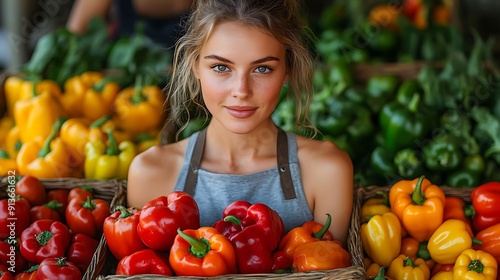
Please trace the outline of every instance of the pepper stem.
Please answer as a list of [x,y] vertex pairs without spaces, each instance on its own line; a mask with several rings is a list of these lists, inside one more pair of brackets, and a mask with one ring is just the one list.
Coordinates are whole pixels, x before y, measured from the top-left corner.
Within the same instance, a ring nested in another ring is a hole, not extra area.
[[116,140],[111,129],[108,129],[106,132],[108,137],[109,143],[106,151],[106,155],[110,155],[115,156],[120,154],[120,151],[116,142]]
[[66,120],[66,118],[58,118],[54,124],[52,130],[50,134],[45,141],[43,146],[41,150],[39,151],[38,156],[39,158],[43,158],[51,152],[51,148],[50,145],[51,143],[57,135],[63,124]]
[[147,99],[146,95],[143,94],[143,79],[141,75],[140,74],[137,78],[136,84],[134,88],[134,92],[130,99],[130,102],[135,105],[145,101]]
[[415,265],[412,259],[408,256],[405,259],[404,264],[405,268],[407,266],[415,267]]
[[385,277],[385,269],[384,267],[380,267],[379,271],[376,277],[372,279],[377,280],[383,280],[387,279]]
[[190,254],[194,255],[195,257],[202,258],[210,251],[210,245],[208,241],[204,238],[202,238],[198,239],[186,234],[179,228],[178,227],[177,232],[181,238],[182,238],[190,244],[189,250]]
[[56,200],[52,200],[47,203],[43,205],[51,209],[56,210],[64,206],[63,205],[63,204]]
[[420,95],[417,93],[415,93],[412,97],[409,103],[408,104],[408,110],[413,113],[416,113],[418,110],[418,108],[420,100]]
[[482,245],[482,241],[476,238],[472,238],[472,244],[475,245]]
[[427,247],[428,243],[426,242],[421,242],[418,249],[417,256],[419,258],[423,258],[421,259],[427,260],[431,259],[431,257]]
[[94,210],[96,206],[93,200],[90,196],[87,196],[86,201],[81,205],[85,208],[92,210]]
[[65,257],[59,257],[57,258],[56,259],[57,264],[59,267],[63,267],[68,266],[68,265],[65,260]]
[[116,207],[116,210],[121,212],[119,216],[115,219],[119,220],[117,219],[122,219],[126,218],[133,215],[132,214],[132,213],[125,208],[124,206],[120,205]]
[[236,226],[240,226],[241,224],[241,219],[236,216],[232,215],[229,215],[223,218],[225,219],[222,219],[226,222],[230,222],[234,225]]
[[470,271],[474,271],[478,273],[482,273],[484,269],[484,264],[483,264],[478,260],[472,260],[468,266],[468,270]]
[[100,127],[110,119],[112,117],[109,115],[105,115],[90,124],[89,127],[92,128],[98,128]]
[[327,217],[326,221],[321,230],[314,234],[313,233],[313,237],[319,240],[323,240],[322,239],[324,235],[328,230],[331,224],[331,215],[327,213]]
[[412,194],[412,198],[413,204],[419,205],[423,205],[426,199],[425,200],[425,196],[422,190],[422,184],[423,180],[425,177],[423,174],[419,179]]
[[383,191],[377,191],[376,194],[377,195],[381,197],[382,197],[383,200],[382,200],[380,204],[385,206],[390,207],[389,199],[388,196],[387,192]]
[[36,235],[36,241],[40,244],[38,245],[45,246],[47,244],[53,235],[50,231],[42,231],[40,234]]
[[464,213],[466,218],[471,219],[474,217],[476,213],[475,214],[475,210],[473,206],[473,205],[467,205],[463,207]]
[[0,149],[0,159],[10,159],[10,155],[4,150]]

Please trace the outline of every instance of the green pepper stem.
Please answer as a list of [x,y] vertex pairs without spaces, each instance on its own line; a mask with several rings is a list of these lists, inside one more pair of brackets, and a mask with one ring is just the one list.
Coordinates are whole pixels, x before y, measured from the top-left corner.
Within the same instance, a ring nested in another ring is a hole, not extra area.
[[203,238],[198,239],[186,234],[179,228],[177,230],[178,235],[190,244],[189,251],[194,256],[199,258],[203,258],[210,250],[210,246],[209,241]]
[[108,146],[106,150],[106,155],[110,155],[115,156],[120,154],[120,150],[119,149],[115,138],[112,131],[109,129],[108,128],[106,132],[108,137],[109,142]]
[[426,199],[421,187],[422,187],[422,184],[423,180],[425,177],[423,174],[419,179],[412,194],[412,198],[413,204],[419,205],[423,205]]
[[427,260],[431,259],[430,253],[429,253],[427,245],[428,245],[428,242],[421,242],[418,249],[417,256],[418,258],[422,258],[423,260]]
[[124,206],[120,205],[116,207],[116,210],[121,212],[119,216],[115,219],[117,220],[120,219],[128,218],[126,217],[132,216],[132,213],[125,208]]
[[412,98],[408,104],[408,110],[414,113],[416,113],[418,111],[418,107],[420,102],[420,95],[417,93],[415,93],[412,97]]
[[63,267],[68,266],[67,262],[65,261],[65,257],[59,257],[57,258],[56,259],[57,264],[59,267]]
[[482,245],[482,241],[476,238],[472,238],[472,244],[475,245]]
[[472,260],[468,266],[468,270],[470,271],[474,271],[478,273],[482,273],[484,269],[484,264],[483,264],[478,260]]
[[134,142],[139,143],[141,142],[155,139],[156,138],[152,135],[147,133],[140,133],[134,138]]
[[383,280],[387,279],[385,277],[385,268],[381,266],[377,275],[374,279],[375,280]]
[[47,203],[43,205],[51,209],[56,210],[62,207],[63,205],[63,204],[56,200],[52,200]]
[[319,240],[323,240],[322,239],[324,235],[328,230],[331,224],[331,215],[327,213],[327,217],[326,221],[321,230],[316,233],[313,234],[313,237]]
[[81,205],[85,208],[92,210],[94,210],[96,205],[95,204],[93,200],[90,196],[87,196],[86,201]]
[[130,102],[135,105],[145,101],[147,98],[143,93],[143,77],[140,75],[138,75],[136,79],[136,84],[134,88],[134,92],[132,96],[131,97]]
[[44,246],[47,244],[53,235],[50,231],[42,231],[40,234],[36,235],[36,241],[37,241],[39,245]]
[[110,120],[111,116],[109,115],[105,115],[90,124],[89,127],[92,128],[98,128],[100,127],[109,120]]
[[380,204],[385,206],[390,207],[389,199],[388,197],[388,193],[384,191],[377,191],[376,194],[377,195],[381,197],[382,197],[383,200],[382,200]]
[[0,159],[10,159],[10,156],[5,150],[1,149],[0,150]]
[[240,226],[241,224],[241,219],[236,216],[232,215],[229,215],[223,218],[225,219],[222,219],[226,222],[230,222],[234,225],[236,226]]
[[463,207],[464,213],[466,218],[471,219],[474,217],[476,213],[475,214],[475,210],[473,206],[473,205],[467,205]]
[[28,270],[25,271],[28,273],[32,273],[36,271],[37,271],[37,270],[39,266],[38,264],[36,265],[31,266]]
[[415,267],[415,265],[412,259],[408,256],[405,259],[404,264],[405,268],[407,266]]
[[51,152],[51,148],[50,145],[51,143],[56,137],[63,124],[66,120],[66,118],[58,118],[54,124],[52,128],[52,130],[50,134],[45,141],[43,146],[41,150],[39,151],[38,156],[39,158],[43,158]]

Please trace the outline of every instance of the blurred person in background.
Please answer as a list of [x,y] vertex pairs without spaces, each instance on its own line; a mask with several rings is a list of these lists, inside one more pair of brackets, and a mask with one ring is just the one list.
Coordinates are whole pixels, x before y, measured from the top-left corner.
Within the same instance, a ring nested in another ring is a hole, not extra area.
[[155,42],[170,48],[175,44],[176,40],[180,37],[182,28],[181,25],[183,20],[189,12],[193,0],[121,0],[117,1],[107,0],[75,0],[66,25],[69,30],[76,33],[83,33],[86,29],[89,22],[93,17],[97,17],[109,20],[110,24],[110,36],[114,38],[128,36],[135,31],[138,22],[144,22],[144,34],[150,38]]

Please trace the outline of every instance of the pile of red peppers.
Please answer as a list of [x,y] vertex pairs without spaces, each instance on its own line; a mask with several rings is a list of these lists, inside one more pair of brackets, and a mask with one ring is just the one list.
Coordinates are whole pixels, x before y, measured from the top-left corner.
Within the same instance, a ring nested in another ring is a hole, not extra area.
[[[115,274],[126,275],[153,274],[184,276],[194,276],[209,277],[230,274],[277,273],[310,271],[349,267],[351,263],[349,252],[345,250],[340,242],[336,241],[328,230],[330,223],[330,217],[324,226],[311,221],[286,233],[282,219],[277,212],[265,204],[259,203],[252,204],[246,201],[239,200],[231,203],[225,208],[220,219],[211,226],[200,226],[199,210],[193,197],[183,192],[174,192],[166,196],[161,196],[149,202],[140,209],[117,207],[117,211],[105,220],[103,230],[109,250],[119,260]],[[322,249],[322,259],[315,260],[318,249]]]

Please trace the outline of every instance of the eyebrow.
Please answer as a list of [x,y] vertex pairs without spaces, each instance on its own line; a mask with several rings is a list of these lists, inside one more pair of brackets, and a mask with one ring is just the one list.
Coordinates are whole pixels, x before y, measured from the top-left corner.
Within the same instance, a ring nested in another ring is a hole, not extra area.
[[[269,56],[262,58],[252,62],[251,64],[258,64],[270,61],[280,61],[280,59],[276,57],[272,56]],[[235,64],[231,60],[221,57],[217,55],[208,55],[203,58],[205,59],[212,59],[217,60],[230,64]]]

